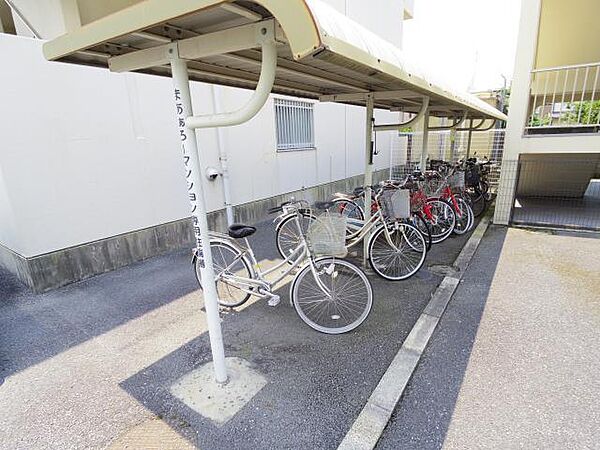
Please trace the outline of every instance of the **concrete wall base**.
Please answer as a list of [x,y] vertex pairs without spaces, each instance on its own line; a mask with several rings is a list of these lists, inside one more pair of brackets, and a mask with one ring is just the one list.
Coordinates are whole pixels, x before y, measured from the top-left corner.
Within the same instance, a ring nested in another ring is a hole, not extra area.
[[[135,262],[176,250],[187,248],[192,249],[194,241],[191,219],[186,218],[83,244],[32,257],[25,257],[0,244],[0,265],[15,275],[36,293],[43,292],[128,265]],[[360,175],[256,201],[240,205],[234,207],[235,222],[255,223],[268,219],[268,208],[278,205],[292,197],[313,202],[320,199],[328,199],[336,191],[347,192],[362,184],[363,177]],[[212,230],[223,231],[227,229],[225,209],[209,213],[209,225]],[[374,183],[389,177],[389,170],[381,170],[374,173]]]

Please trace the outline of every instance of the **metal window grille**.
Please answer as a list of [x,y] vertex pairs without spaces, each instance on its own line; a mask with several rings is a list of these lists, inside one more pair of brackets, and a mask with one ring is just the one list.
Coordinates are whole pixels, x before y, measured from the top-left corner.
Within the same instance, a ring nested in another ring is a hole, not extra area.
[[275,115],[277,146],[277,151],[286,151],[311,149],[315,148],[314,137],[314,118],[313,103],[302,101],[282,99],[275,99]]

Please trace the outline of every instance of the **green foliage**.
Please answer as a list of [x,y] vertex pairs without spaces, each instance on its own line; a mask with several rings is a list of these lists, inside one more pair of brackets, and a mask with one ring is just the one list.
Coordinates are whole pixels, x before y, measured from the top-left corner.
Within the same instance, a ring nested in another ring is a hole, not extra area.
[[540,117],[536,115],[532,116],[530,121],[529,126],[534,127],[546,126],[551,125],[552,121],[551,117],[549,116]]
[[571,103],[569,107],[569,111],[562,114],[561,119],[561,123],[574,124],[593,124],[598,123],[598,119],[600,115],[600,100],[598,100],[593,102],[587,101]]

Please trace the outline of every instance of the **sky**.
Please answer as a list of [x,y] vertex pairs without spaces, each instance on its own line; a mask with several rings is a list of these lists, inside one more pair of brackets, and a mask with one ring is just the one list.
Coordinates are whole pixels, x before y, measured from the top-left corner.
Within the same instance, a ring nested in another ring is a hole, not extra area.
[[423,71],[436,77],[461,90],[478,91],[502,87],[503,83],[502,75],[506,76],[509,84],[512,77],[520,11],[521,0],[415,0],[414,18],[404,22],[403,39],[403,49],[409,58],[418,62]]

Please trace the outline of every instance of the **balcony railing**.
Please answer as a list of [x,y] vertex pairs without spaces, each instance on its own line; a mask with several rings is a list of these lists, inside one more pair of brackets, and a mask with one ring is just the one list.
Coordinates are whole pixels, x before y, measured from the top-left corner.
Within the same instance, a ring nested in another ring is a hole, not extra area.
[[600,130],[600,62],[592,63],[531,70],[530,103],[530,113],[525,129],[528,134],[582,132],[595,132]]

